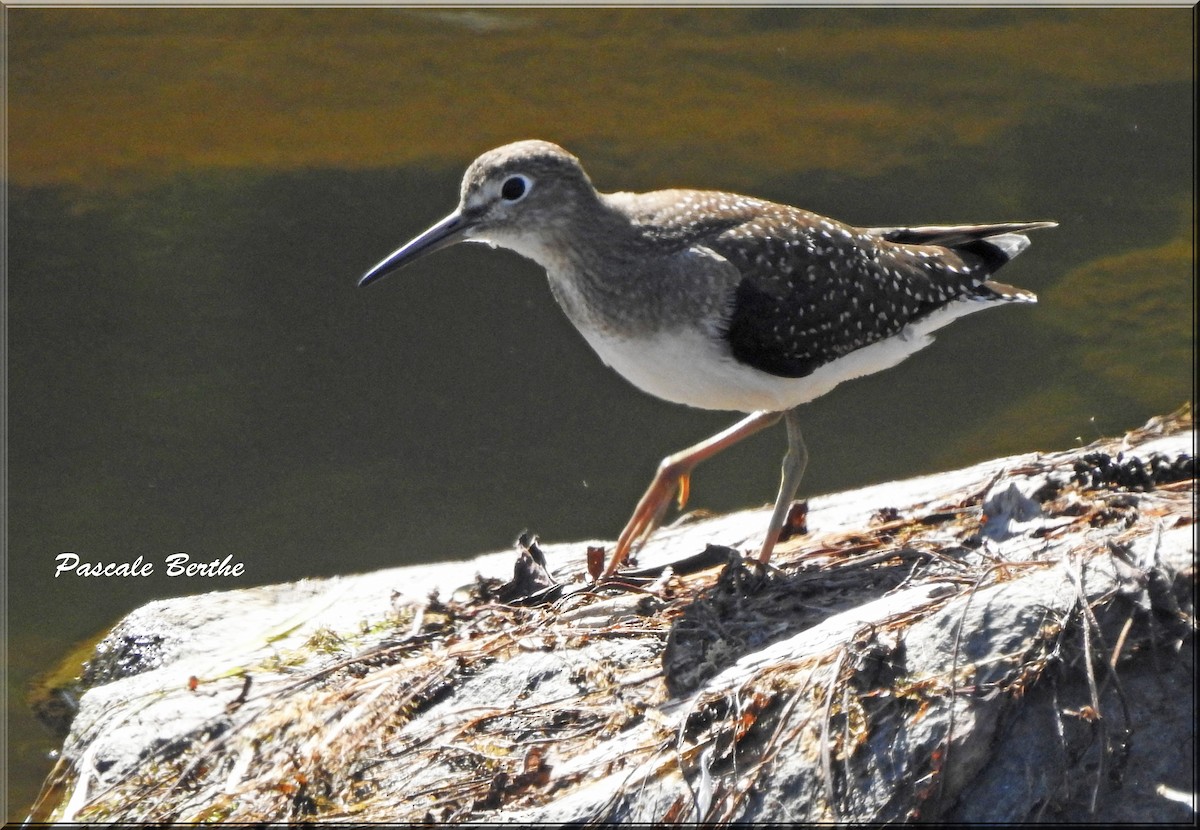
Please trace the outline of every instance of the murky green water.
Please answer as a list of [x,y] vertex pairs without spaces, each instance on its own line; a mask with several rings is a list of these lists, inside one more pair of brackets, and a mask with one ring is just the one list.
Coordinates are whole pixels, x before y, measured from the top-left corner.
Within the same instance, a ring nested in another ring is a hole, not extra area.
[[[645,397],[601,365],[554,305],[538,268],[509,253],[464,246],[430,258],[366,292],[353,287],[361,271],[453,206],[462,169],[480,151],[515,138],[547,137],[578,153],[601,189],[645,189],[670,185],[733,188],[867,225],[1058,219],[1003,276],[1040,294],[1039,306],[997,310],[956,323],[932,347],[891,372],[845,385],[806,409],[811,463],[801,492],[812,494],[960,465],[1001,453],[1056,449],[1128,429],[1194,398],[1191,15],[1181,10],[175,10],[9,11],[8,397],[9,817],[23,817],[56,742],[34,723],[23,700],[26,685],[81,639],[154,598],[463,556],[507,546],[526,527],[552,542],[616,535],[660,457],[727,425],[735,416],[687,410]],[[706,465],[695,478],[691,506],[723,510],[771,501],[785,438],[772,430]],[[54,577],[56,556],[70,550],[86,561],[154,561],[152,578]],[[163,558],[178,551],[204,561],[231,556],[246,566],[243,578],[167,578]]]

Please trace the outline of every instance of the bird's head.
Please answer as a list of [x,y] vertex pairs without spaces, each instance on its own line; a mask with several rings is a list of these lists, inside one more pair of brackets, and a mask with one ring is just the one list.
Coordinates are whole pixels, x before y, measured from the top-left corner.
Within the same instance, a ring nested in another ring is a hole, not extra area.
[[486,152],[469,166],[463,178],[459,205],[457,209],[379,262],[360,279],[359,286],[364,286],[424,255],[463,241],[483,242],[510,249],[544,264],[547,256],[547,243],[578,218],[582,208],[598,202],[598,196],[577,158],[553,143],[537,140],[514,142]]

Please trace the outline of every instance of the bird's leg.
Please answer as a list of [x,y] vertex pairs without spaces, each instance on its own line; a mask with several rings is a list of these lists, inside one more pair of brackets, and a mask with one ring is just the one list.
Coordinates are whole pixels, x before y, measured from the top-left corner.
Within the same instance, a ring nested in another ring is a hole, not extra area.
[[663,459],[649,487],[638,503],[632,516],[620,535],[611,560],[603,573],[605,577],[613,575],[634,546],[646,540],[657,526],[673,495],[678,489],[681,507],[686,500],[690,473],[698,464],[737,442],[777,422],[781,416],[780,412],[761,411],[752,414],[732,426],[697,444]]
[[759,561],[765,563],[769,560],[774,547],[780,535],[792,501],[797,491],[808,461],[808,455],[801,431],[797,411],[793,409],[783,413],[787,430],[788,440],[788,450],[783,460],[782,467],[781,483],[766,535],[758,556]]

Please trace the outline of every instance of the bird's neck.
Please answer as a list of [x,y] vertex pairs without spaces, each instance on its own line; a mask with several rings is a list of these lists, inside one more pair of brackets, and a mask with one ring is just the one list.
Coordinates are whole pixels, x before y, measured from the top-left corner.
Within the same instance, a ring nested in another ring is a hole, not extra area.
[[575,326],[586,333],[621,339],[641,339],[672,328],[688,298],[680,297],[675,246],[664,245],[647,226],[618,205],[604,203],[602,210],[590,212],[583,227],[568,231],[554,244],[546,244],[534,259],[545,267],[554,297]]

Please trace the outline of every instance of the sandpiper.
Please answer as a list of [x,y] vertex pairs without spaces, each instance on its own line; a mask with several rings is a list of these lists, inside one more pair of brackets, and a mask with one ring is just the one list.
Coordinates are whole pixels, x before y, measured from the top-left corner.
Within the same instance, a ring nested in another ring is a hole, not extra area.
[[737,441],[783,419],[789,436],[779,491],[758,558],[769,560],[808,461],[796,409],[845,381],[891,367],[932,342],[932,332],[968,313],[1008,302],[1037,302],[1033,293],[991,280],[991,275],[1030,245],[1025,232],[1057,225],[1046,221],[944,226],[858,228],[791,206],[724,192],[676,189],[639,193],[598,193],[577,158],[553,143],[529,139],[486,151],[466,169],[456,210],[375,265],[358,282],[362,287],[422,256],[462,241],[481,242],[513,250],[546,268],[553,297],[603,361],[643,391],[664,399],[700,408],[747,412],[749,416],[707,440],[665,458],[620,536],[603,576],[614,575],[631,549],[652,534],[677,489],[682,507],[693,467]]

